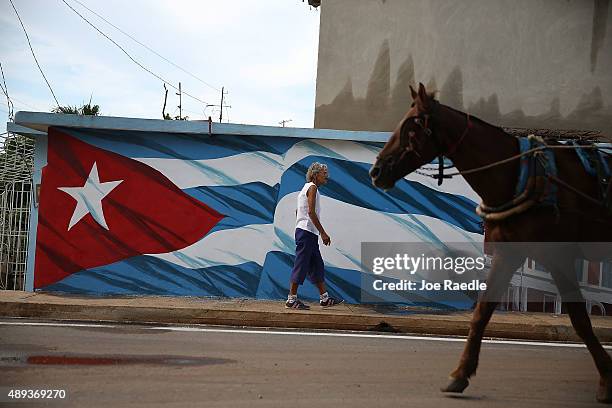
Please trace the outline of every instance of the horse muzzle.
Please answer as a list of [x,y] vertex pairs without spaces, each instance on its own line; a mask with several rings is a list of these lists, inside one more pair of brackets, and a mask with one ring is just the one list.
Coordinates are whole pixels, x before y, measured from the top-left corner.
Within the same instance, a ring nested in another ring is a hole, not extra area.
[[377,161],[371,168],[369,172],[372,182],[374,186],[382,189],[387,190],[393,187],[395,183],[390,176],[390,173],[386,167],[382,165]]

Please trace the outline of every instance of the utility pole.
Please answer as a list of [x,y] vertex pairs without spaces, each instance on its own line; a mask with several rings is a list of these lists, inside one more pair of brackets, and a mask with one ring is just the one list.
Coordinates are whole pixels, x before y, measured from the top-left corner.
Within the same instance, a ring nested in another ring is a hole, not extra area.
[[227,93],[224,91],[224,87],[223,86],[221,92],[221,96],[220,111],[219,122],[222,123],[223,110],[224,104],[224,95]]
[[[206,109],[210,107],[219,107],[220,111],[219,122],[222,123],[223,113],[223,108],[230,108],[233,106],[229,105],[225,105],[224,102],[224,96],[228,94],[229,93],[224,90],[224,87],[222,87],[221,94],[221,101],[220,105],[212,104],[206,104],[206,105],[204,109],[204,113],[206,116]],[[213,115],[214,113],[214,108],[212,113]]]
[[[233,106],[229,105],[225,105],[224,102],[224,96],[228,94],[229,93],[224,90],[224,87],[222,87],[221,94],[221,98],[220,105],[210,104],[206,104],[205,109],[209,107],[219,107],[220,111],[219,122],[222,123],[223,115],[223,108],[230,108]],[[213,112],[214,114],[214,109]]]
[[282,127],[285,127],[285,124],[292,121],[292,119],[287,119],[289,120],[282,120],[278,123],[281,124]]
[[179,91],[176,95],[180,96],[179,97],[179,103],[178,107],[179,111],[179,119],[183,120],[182,119],[182,95],[181,86],[181,82],[179,82]]

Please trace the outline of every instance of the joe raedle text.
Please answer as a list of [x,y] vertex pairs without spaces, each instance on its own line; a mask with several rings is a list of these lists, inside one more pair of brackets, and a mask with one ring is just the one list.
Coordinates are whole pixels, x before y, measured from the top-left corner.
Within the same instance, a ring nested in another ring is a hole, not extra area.
[[402,280],[394,282],[386,282],[380,279],[373,281],[373,289],[377,291],[429,291],[433,290],[438,291],[442,290],[447,291],[485,291],[487,288],[487,283],[479,280],[474,280],[467,282],[455,282],[449,279],[444,280],[441,282],[433,282],[422,279],[420,280]]

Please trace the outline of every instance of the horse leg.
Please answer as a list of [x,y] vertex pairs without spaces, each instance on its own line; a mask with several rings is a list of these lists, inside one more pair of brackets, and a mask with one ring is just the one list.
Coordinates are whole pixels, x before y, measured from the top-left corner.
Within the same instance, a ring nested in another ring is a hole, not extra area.
[[553,267],[549,269],[561,295],[563,301],[566,305],[570,318],[572,324],[578,336],[583,340],[593,359],[600,376],[600,381],[597,393],[597,399],[599,402],[612,403],[612,360],[599,341],[594,332],[592,327],[590,318],[586,310],[586,305],[579,287],[574,268],[568,268],[568,265],[574,265],[574,258],[562,258],[556,257],[556,262],[553,261]]
[[497,252],[493,259],[492,266],[487,281],[487,289],[482,299],[478,302],[473,314],[467,341],[458,366],[450,375],[451,381],[447,386],[440,390],[444,392],[450,392],[461,393],[469,384],[469,378],[476,372],[482,339],[486,327],[502,295],[506,290],[513,273],[525,259],[514,254]]
[[612,360],[599,341],[593,331],[590,319],[585,306],[585,302],[571,302],[566,304],[569,315],[573,326],[578,336],[583,340],[593,359],[600,375],[599,387],[596,395],[599,402],[612,403]]

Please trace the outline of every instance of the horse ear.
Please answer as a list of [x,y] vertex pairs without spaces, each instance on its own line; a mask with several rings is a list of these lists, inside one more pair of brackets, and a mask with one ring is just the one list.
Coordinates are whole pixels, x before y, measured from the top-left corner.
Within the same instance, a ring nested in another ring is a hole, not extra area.
[[409,85],[409,86],[413,100],[417,100],[416,99],[418,96],[417,92],[416,92],[412,86],[413,85]]
[[425,87],[423,84],[424,83],[419,83],[419,89],[418,94],[420,98],[424,101],[427,100],[428,95],[427,94]]
[[420,102],[420,106],[423,111],[427,111],[429,107],[429,96],[423,83],[419,83],[419,88],[418,95]]

